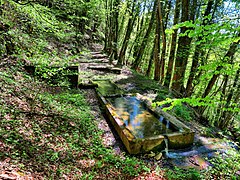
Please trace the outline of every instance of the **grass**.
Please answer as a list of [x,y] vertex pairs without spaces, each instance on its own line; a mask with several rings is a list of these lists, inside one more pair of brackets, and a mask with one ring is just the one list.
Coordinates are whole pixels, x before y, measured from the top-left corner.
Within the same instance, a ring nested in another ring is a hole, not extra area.
[[89,179],[98,177],[104,179],[117,175],[123,178],[128,178],[136,176],[140,173],[150,170],[138,159],[127,155],[123,158],[115,155],[113,150],[103,146],[101,138],[102,133],[97,127],[97,125],[90,113],[90,108],[83,95],[79,90],[72,90],[68,88],[50,87],[45,83],[35,80],[15,67],[8,67],[3,70],[7,73],[1,73],[0,85],[2,85],[1,91],[0,126],[0,141],[2,145],[0,153],[0,160],[5,162],[8,158],[9,163],[18,167],[24,177],[29,173],[37,177],[43,177],[49,179],[60,179],[64,177]]

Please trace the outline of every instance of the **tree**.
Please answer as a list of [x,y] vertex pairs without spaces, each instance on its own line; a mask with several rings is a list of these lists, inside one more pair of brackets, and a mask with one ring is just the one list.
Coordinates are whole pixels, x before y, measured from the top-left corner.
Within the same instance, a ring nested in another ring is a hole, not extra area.
[[156,17],[156,26],[155,35],[154,48],[155,46],[154,51],[154,62],[155,66],[154,73],[154,80],[159,81],[160,79],[160,65],[161,67],[160,60],[160,32],[161,34],[160,30],[161,26],[160,28],[160,10],[161,6],[159,0],[157,0],[157,4]]
[[[217,66],[215,73],[209,81],[202,96],[204,99],[207,95],[208,96],[212,89],[215,84],[215,83],[217,79],[220,75],[220,72],[223,68],[224,67],[223,64],[219,64],[221,65]],[[239,40],[232,43],[229,48],[227,52],[223,58],[222,61],[222,63],[225,63],[231,60],[234,56],[234,55],[236,52],[237,51],[240,40],[239,38]],[[240,37],[240,33],[239,32],[237,36]]]
[[132,9],[129,15],[130,17],[128,21],[127,29],[126,32],[122,46],[120,51],[119,58],[117,64],[117,65],[122,66],[122,63],[123,65],[125,59],[125,55],[127,48],[130,36],[132,32],[136,18],[136,16],[139,12],[139,7],[137,4],[138,8],[137,6],[137,11],[134,15],[136,0],[134,0],[132,3]]
[[[239,63],[238,69],[235,76],[232,88],[231,88],[229,93],[227,97],[225,105],[224,104],[223,109],[224,109],[218,121],[217,126],[221,128],[221,129],[225,129],[229,126],[235,112],[233,111],[231,111],[235,108],[234,104],[236,105],[239,104],[240,94],[239,90],[240,88],[239,76],[240,72],[240,65]],[[240,108],[238,107],[240,106],[236,107],[236,108]],[[234,93],[235,94],[235,98],[234,95]],[[234,100],[233,98],[234,97]]]
[[143,57],[143,53],[146,47],[146,44],[149,38],[149,36],[152,30],[153,25],[155,18],[156,8],[157,0],[154,1],[154,6],[153,6],[151,18],[149,23],[148,28],[144,36],[141,44],[137,52],[136,58],[133,63],[132,66],[132,68],[136,70],[140,64],[142,59],[141,58]]
[[[173,79],[172,88],[178,92],[183,92],[185,88],[184,87],[184,77],[186,69],[188,59],[190,51],[190,44],[192,39],[188,36],[186,32],[190,29],[189,28],[185,26],[182,26],[180,29],[182,34],[179,38],[178,42],[178,46],[176,55],[174,71]],[[182,6],[181,21],[182,23],[192,20],[190,21],[194,21],[194,13],[196,10],[196,0],[193,0],[192,4],[190,4],[190,1],[188,0],[182,0]],[[191,15],[189,9],[191,5],[192,8],[191,9]]]
[[[197,68],[199,65],[199,58],[203,58],[204,54],[205,54],[203,50],[202,43],[198,43],[195,48],[195,51],[193,57],[190,73],[187,83],[186,88],[186,96],[190,96],[193,92],[194,87],[193,86],[193,80],[195,79]],[[211,13],[211,11],[213,7],[214,2],[213,0],[209,0],[203,17],[203,21],[201,25],[201,26],[205,26],[209,24],[210,23],[210,19],[209,21],[208,17]],[[203,36],[199,35],[201,36],[198,36],[197,42],[201,42],[203,40]],[[217,2],[219,0],[215,1]],[[213,17],[213,14],[212,15]]]
[[[164,87],[165,86],[169,87],[170,85],[172,73],[174,61],[175,53],[177,42],[176,43],[177,39],[177,29],[174,29],[172,36],[171,43],[170,54],[169,56],[167,69],[166,76],[164,83]],[[177,24],[179,20],[180,10],[180,0],[176,0],[174,16],[174,20],[173,25],[176,25]]]
[[[161,67],[160,74],[160,80],[161,84],[163,83],[165,74],[164,72],[165,70],[166,47],[167,46],[166,37],[166,32],[165,34],[166,27],[166,23],[164,23],[168,21],[168,15],[170,11],[171,5],[171,0],[167,1],[167,0],[165,2],[165,7],[164,9],[162,4],[160,1],[158,8],[159,13],[159,17],[160,23],[162,38],[162,49],[160,63],[160,69]],[[165,10],[166,11],[162,10],[165,9]],[[164,16],[165,13],[165,18]]]
[[[104,50],[110,55],[110,61],[109,63],[111,64],[113,60],[117,60],[118,58],[118,33],[119,27],[118,23],[119,11],[120,0],[106,0],[105,3],[105,7],[107,12],[106,17],[106,28],[109,28],[106,30],[105,37],[105,46]],[[109,13],[109,17],[108,15]]]

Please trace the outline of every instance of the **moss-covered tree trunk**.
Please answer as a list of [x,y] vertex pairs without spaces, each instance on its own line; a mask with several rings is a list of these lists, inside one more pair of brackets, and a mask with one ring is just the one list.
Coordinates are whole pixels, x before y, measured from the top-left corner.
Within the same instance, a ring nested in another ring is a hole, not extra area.
[[112,51],[110,55],[110,60],[109,62],[110,64],[114,61],[112,60],[117,60],[118,58],[118,29],[119,27],[118,22],[119,12],[119,8],[120,0],[114,0],[113,4],[113,8],[112,25],[112,31],[110,35],[112,40],[112,45],[111,43],[112,49]]

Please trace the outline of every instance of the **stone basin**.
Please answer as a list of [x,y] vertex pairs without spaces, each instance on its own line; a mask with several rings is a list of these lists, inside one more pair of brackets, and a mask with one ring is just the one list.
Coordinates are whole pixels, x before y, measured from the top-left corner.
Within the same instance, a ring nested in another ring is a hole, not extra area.
[[[114,90],[114,94],[107,93],[101,89],[101,85],[96,88],[96,92],[102,107],[103,107],[105,113],[117,132],[125,146],[127,150],[130,154],[134,154],[145,153],[151,151],[159,151],[164,150],[167,145],[169,149],[180,149],[188,147],[192,145],[194,140],[194,132],[190,130],[187,126],[168,113],[164,112],[160,109],[153,109],[150,104],[144,102],[135,95],[130,95],[116,94],[116,92],[121,92],[115,89],[117,85],[113,84]],[[104,87],[106,87],[106,82],[104,82]],[[103,82],[96,82],[101,84]],[[108,84],[108,87],[112,86]]]

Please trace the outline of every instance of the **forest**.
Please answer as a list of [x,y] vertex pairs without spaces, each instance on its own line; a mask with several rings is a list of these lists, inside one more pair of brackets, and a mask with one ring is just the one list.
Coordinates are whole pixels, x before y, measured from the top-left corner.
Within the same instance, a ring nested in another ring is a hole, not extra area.
[[[70,0],[0,0],[0,179],[143,179],[240,179],[240,174],[240,60],[240,0]],[[154,151],[138,155],[129,154],[103,113],[93,89],[79,87],[83,82],[90,81],[90,78],[108,78],[127,93],[140,93],[152,98],[151,107],[163,107],[163,111],[172,115],[195,131],[194,146],[182,151],[168,150]],[[111,73],[106,72],[94,74],[90,63],[104,60],[111,69]],[[77,88],[72,87],[70,77],[78,77]],[[216,149],[193,154],[203,147]],[[78,73],[69,70],[73,65],[78,67]],[[112,71],[121,71],[119,76],[111,75]],[[178,154],[179,159],[169,155]],[[188,165],[183,165],[186,160]]]

